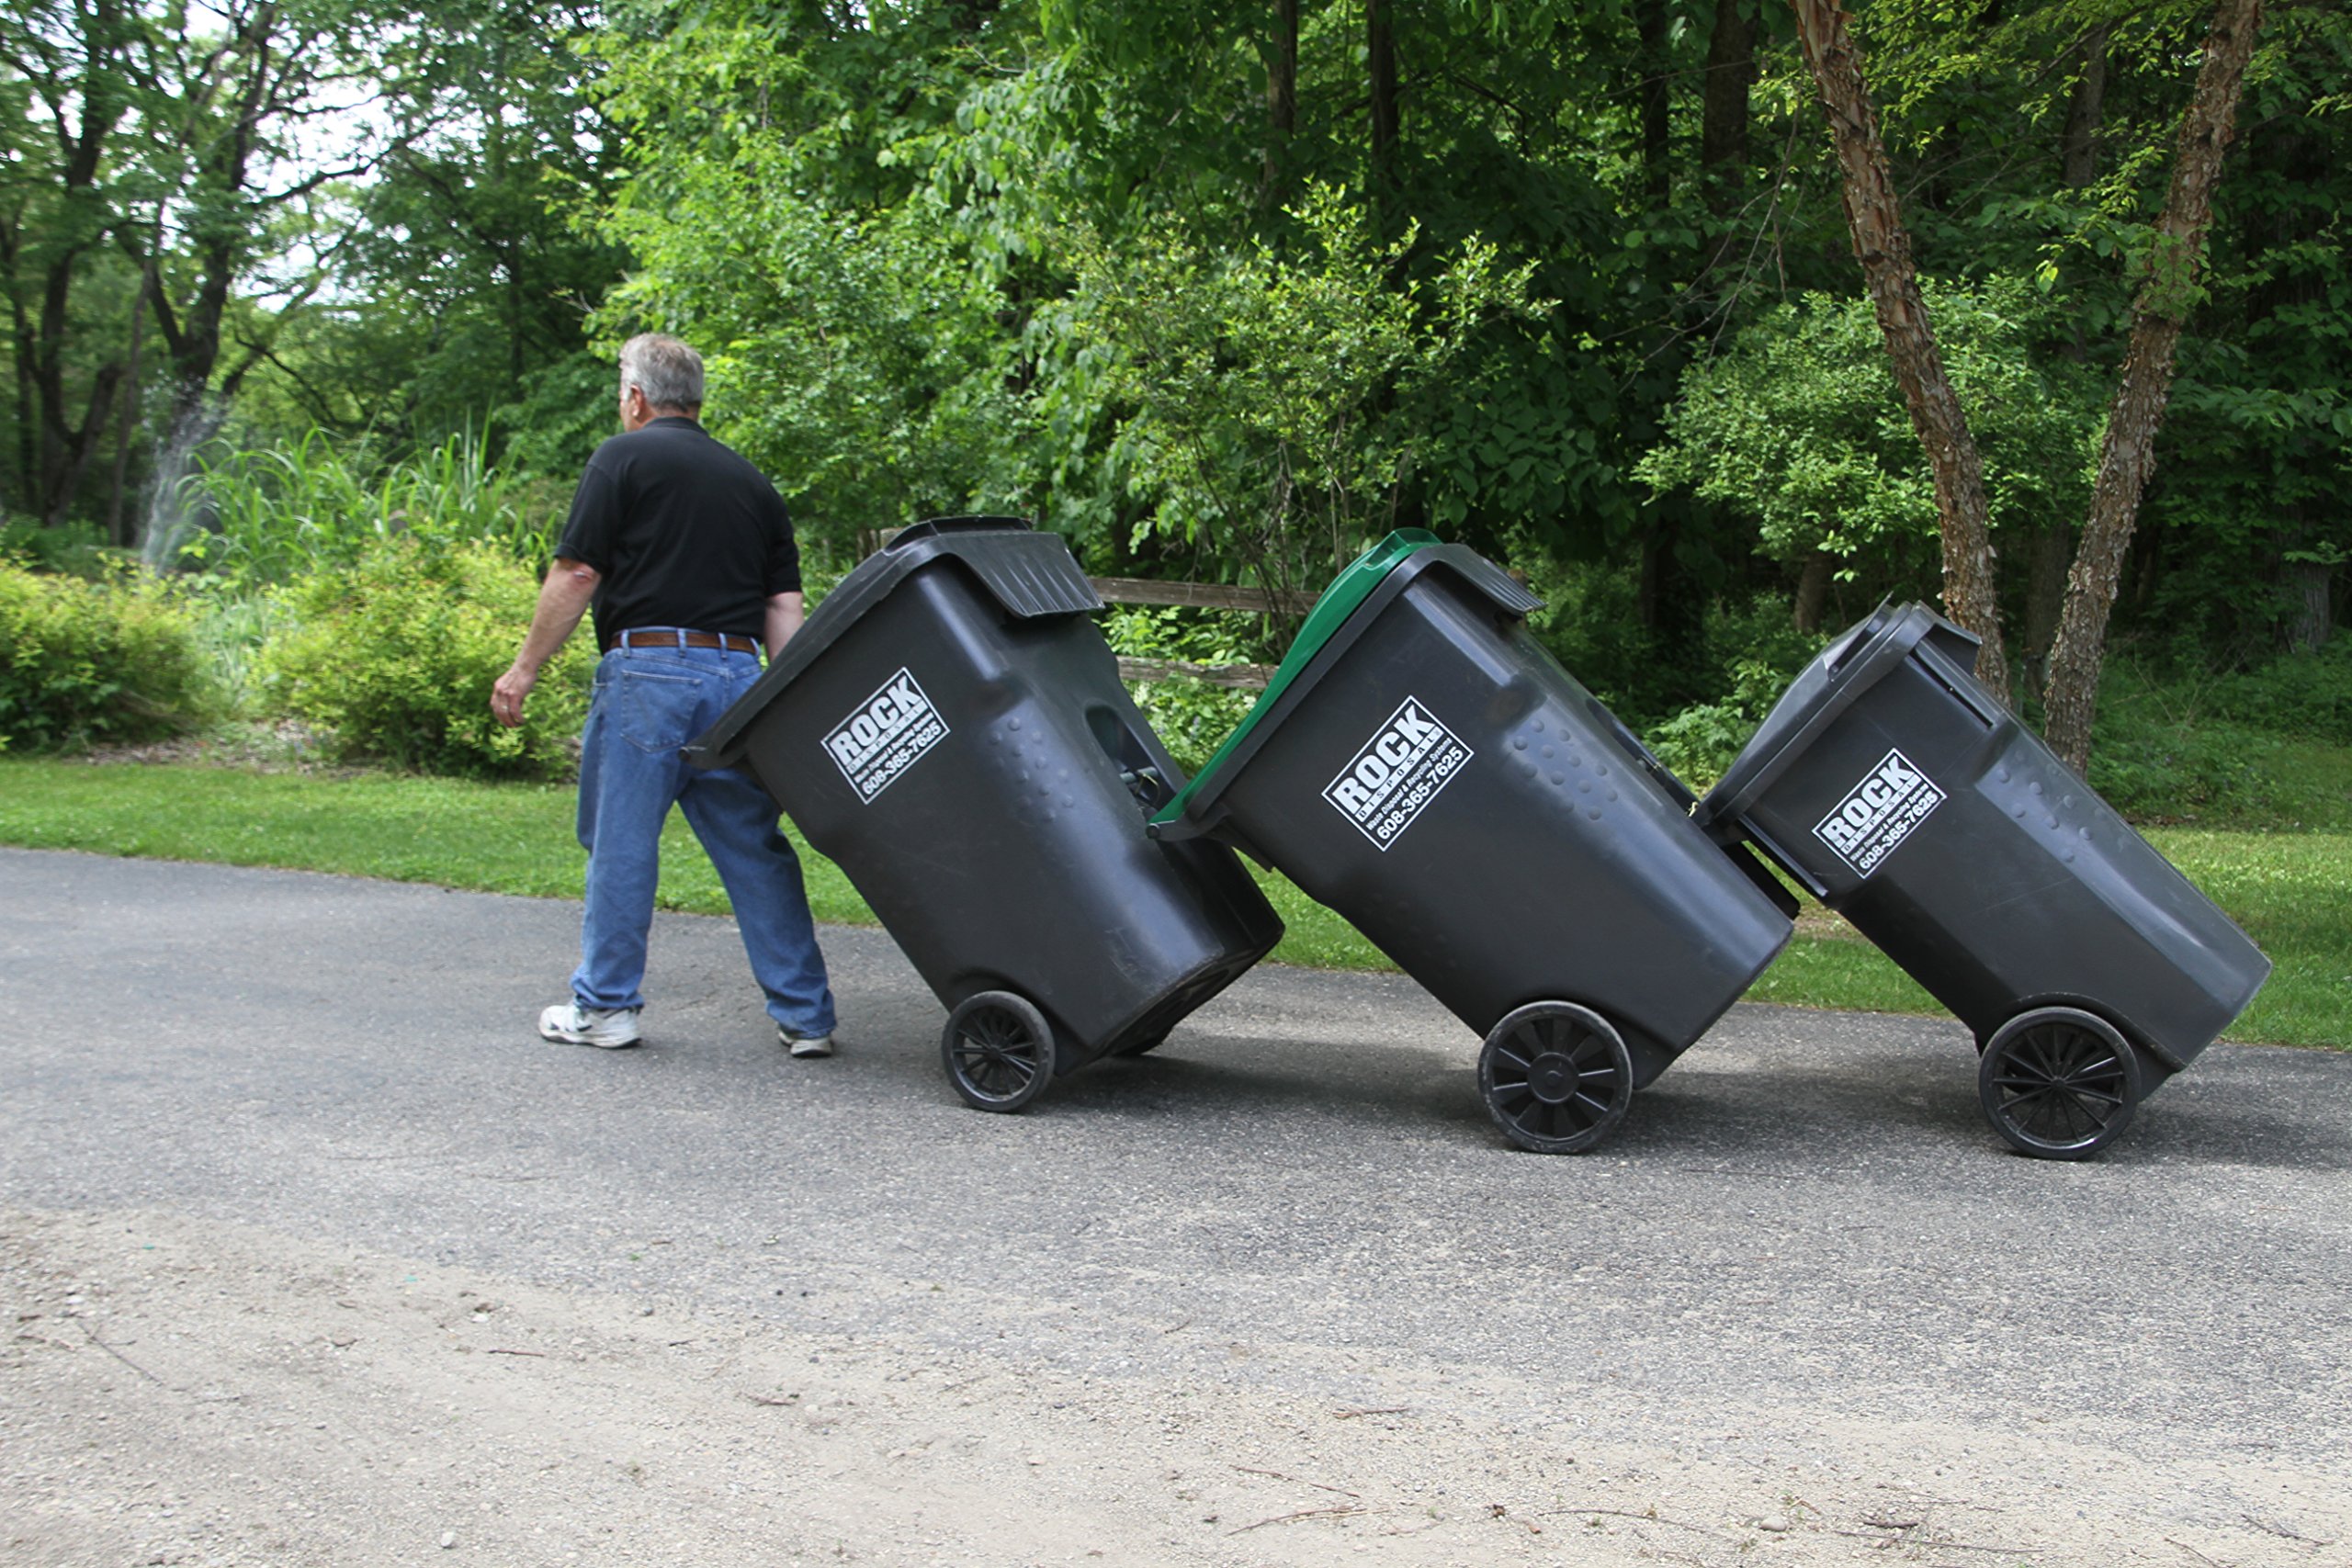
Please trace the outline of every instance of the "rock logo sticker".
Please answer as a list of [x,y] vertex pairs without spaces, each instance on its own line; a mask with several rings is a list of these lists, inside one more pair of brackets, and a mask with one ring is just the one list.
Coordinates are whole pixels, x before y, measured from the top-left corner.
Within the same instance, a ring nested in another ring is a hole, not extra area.
[[1815,829],[1816,836],[1865,878],[1946,798],[1944,792],[1899,751],[1892,750]]
[[951,731],[908,670],[903,667],[822,739],[822,744],[865,803],[869,803]]
[[1408,697],[1322,793],[1324,797],[1383,852],[1395,842],[1475,753],[1416,700]]

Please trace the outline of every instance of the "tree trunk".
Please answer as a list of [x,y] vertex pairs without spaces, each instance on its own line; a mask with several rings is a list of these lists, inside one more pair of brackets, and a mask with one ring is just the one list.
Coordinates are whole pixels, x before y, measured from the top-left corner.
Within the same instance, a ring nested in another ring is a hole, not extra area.
[[1794,602],[1792,618],[1795,630],[1811,635],[1820,631],[1838,558],[1828,550],[1816,547],[1809,556],[1803,570]]
[[2324,562],[2306,561],[2293,564],[2293,587],[2297,592],[2294,616],[2289,627],[2289,645],[2291,651],[2316,652],[2329,642],[2333,629],[2333,581],[2335,569]]
[[1394,0],[1365,0],[1370,111],[1370,156],[1376,207],[1386,209],[1399,184],[1396,165],[1401,129],[1396,51],[1391,17]]
[[2134,301],[2132,324],[2120,383],[2112,402],[2090,510],[2068,587],[2050,670],[2047,737],[2053,750],[2079,772],[2086,768],[2107,627],[2143,492],[2154,464],[2154,446],[2168,400],[2177,344],[2199,294],[2198,277],[2213,192],[2233,132],[2241,84],[2262,22],[2262,0],[2222,0],[2208,35],[2190,106],[2184,119],[2165,208],[2156,223],[2147,275]]
[[[1754,51],[1756,21],[1749,9],[1754,0],[1717,0],[1705,71],[1701,142],[1701,164],[1712,175],[1736,174],[1748,157],[1749,92],[1755,76]],[[1709,204],[1719,217],[1736,207],[1736,183],[1719,178],[1710,181]]]
[[1802,45],[1830,127],[1843,174],[1843,197],[1852,239],[1914,428],[1928,456],[1938,503],[1946,614],[1982,639],[1976,677],[1999,701],[2008,702],[2009,682],[2000,630],[1994,558],[1980,458],[1939,351],[1920,291],[1882,138],[1838,0],[1793,0]]
[[1702,280],[1726,268],[1736,245],[1736,221],[1745,197],[1750,118],[1749,96],[1755,74],[1754,52],[1756,19],[1749,9],[1755,0],[1717,0],[1706,65],[1702,96],[1700,159],[1704,206],[1718,227],[1700,273]]
[[2031,691],[2046,694],[2050,652],[2058,629],[2075,545],[2072,528],[2064,520],[2054,520],[2031,534],[2028,568],[2029,571],[2021,654],[2024,681]]
[[1275,0],[1273,32],[1264,61],[1266,71],[1267,141],[1264,152],[1259,199],[1260,209],[1269,212],[1281,207],[1289,198],[1288,152],[1295,128],[1299,32],[1299,0]]
[[2062,181],[2068,189],[2080,189],[2090,185],[2097,176],[2098,139],[2103,121],[2104,93],[2108,63],[2109,25],[2103,23],[2092,28],[2078,48],[2081,68],[2069,95],[2068,115],[2062,135]]
[[1669,25],[1667,0],[1635,0],[1635,20],[1638,46],[1634,62],[1645,192],[1654,209],[1666,208],[1670,195],[1670,138],[1671,83],[1667,40]]
[[133,542],[122,518],[130,435],[138,416],[140,366],[149,278],[143,274],[133,301],[130,347],[112,474],[107,528],[108,544],[124,549]]

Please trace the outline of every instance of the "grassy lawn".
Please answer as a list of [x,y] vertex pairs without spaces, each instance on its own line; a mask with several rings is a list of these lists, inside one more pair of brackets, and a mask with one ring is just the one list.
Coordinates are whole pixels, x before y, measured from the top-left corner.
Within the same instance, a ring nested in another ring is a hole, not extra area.
[[[339,778],[184,764],[96,765],[73,761],[0,758],[0,843],[27,847],[301,869],[537,897],[579,897],[583,862],[571,839],[573,796],[570,786],[498,785],[376,773]],[[2251,933],[2277,965],[2273,976],[2230,1038],[2352,1049],[2352,825],[2290,830],[2172,827],[2145,829],[2150,840]],[[1796,1005],[1937,1014],[1944,1010],[1862,937],[1816,910],[1751,996]],[[1387,968],[1386,962],[1344,922],[1274,874],[1261,877],[1290,930],[1274,960],[1319,967]],[[662,907],[714,914],[727,909],[715,874],[674,814],[665,841]],[[873,916],[839,870],[804,849],[812,907],[821,921],[870,925]]]

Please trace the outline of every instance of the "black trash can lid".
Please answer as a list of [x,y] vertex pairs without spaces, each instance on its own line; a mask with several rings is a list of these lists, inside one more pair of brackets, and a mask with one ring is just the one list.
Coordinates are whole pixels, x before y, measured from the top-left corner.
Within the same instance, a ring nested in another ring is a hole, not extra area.
[[869,611],[885,601],[914,572],[943,559],[953,559],[1011,615],[1023,619],[1099,611],[1103,604],[1062,538],[1012,516],[952,516],[922,521],[900,531],[888,546],[864,560],[825,596],[754,686],[685,750],[690,762],[706,769],[729,766],[741,757],[745,731],[772,700]]
[[1897,608],[1883,601],[1871,615],[1833,640],[1796,678],[1726,773],[1694,810],[1695,820],[1719,836],[1736,833],[1736,824],[1842,713],[1924,645],[1956,666],[1959,676],[1972,677],[1980,639],[1917,602]]
[[1445,544],[1424,529],[1396,529],[1343,570],[1317,601],[1259,701],[1189,784],[1153,817],[1149,829],[1154,837],[1182,839],[1205,829],[1213,818],[1217,799],[1282,720],[1294,711],[1389,602],[1420,573],[1434,567],[1450,570],[1510,616],[1522,617],[1544,602],[1488,560],[1464,546]]

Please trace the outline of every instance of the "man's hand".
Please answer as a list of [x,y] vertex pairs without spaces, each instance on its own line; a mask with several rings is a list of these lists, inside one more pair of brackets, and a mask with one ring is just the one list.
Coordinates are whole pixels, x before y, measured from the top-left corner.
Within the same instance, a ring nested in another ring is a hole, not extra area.
[[523,721],[525,704],[544,663],[560,649],[591,604],[600,575],[585,563],[558,558],[542,584],[531,626],[512,667],[494,682],[491,702],[493,716],[506,728],[517,728]]
[[494,682],[491,702],[494,717],[503,725],[511,728],[522,725],[526,701],[537,678],[537,671],[516,662]]

